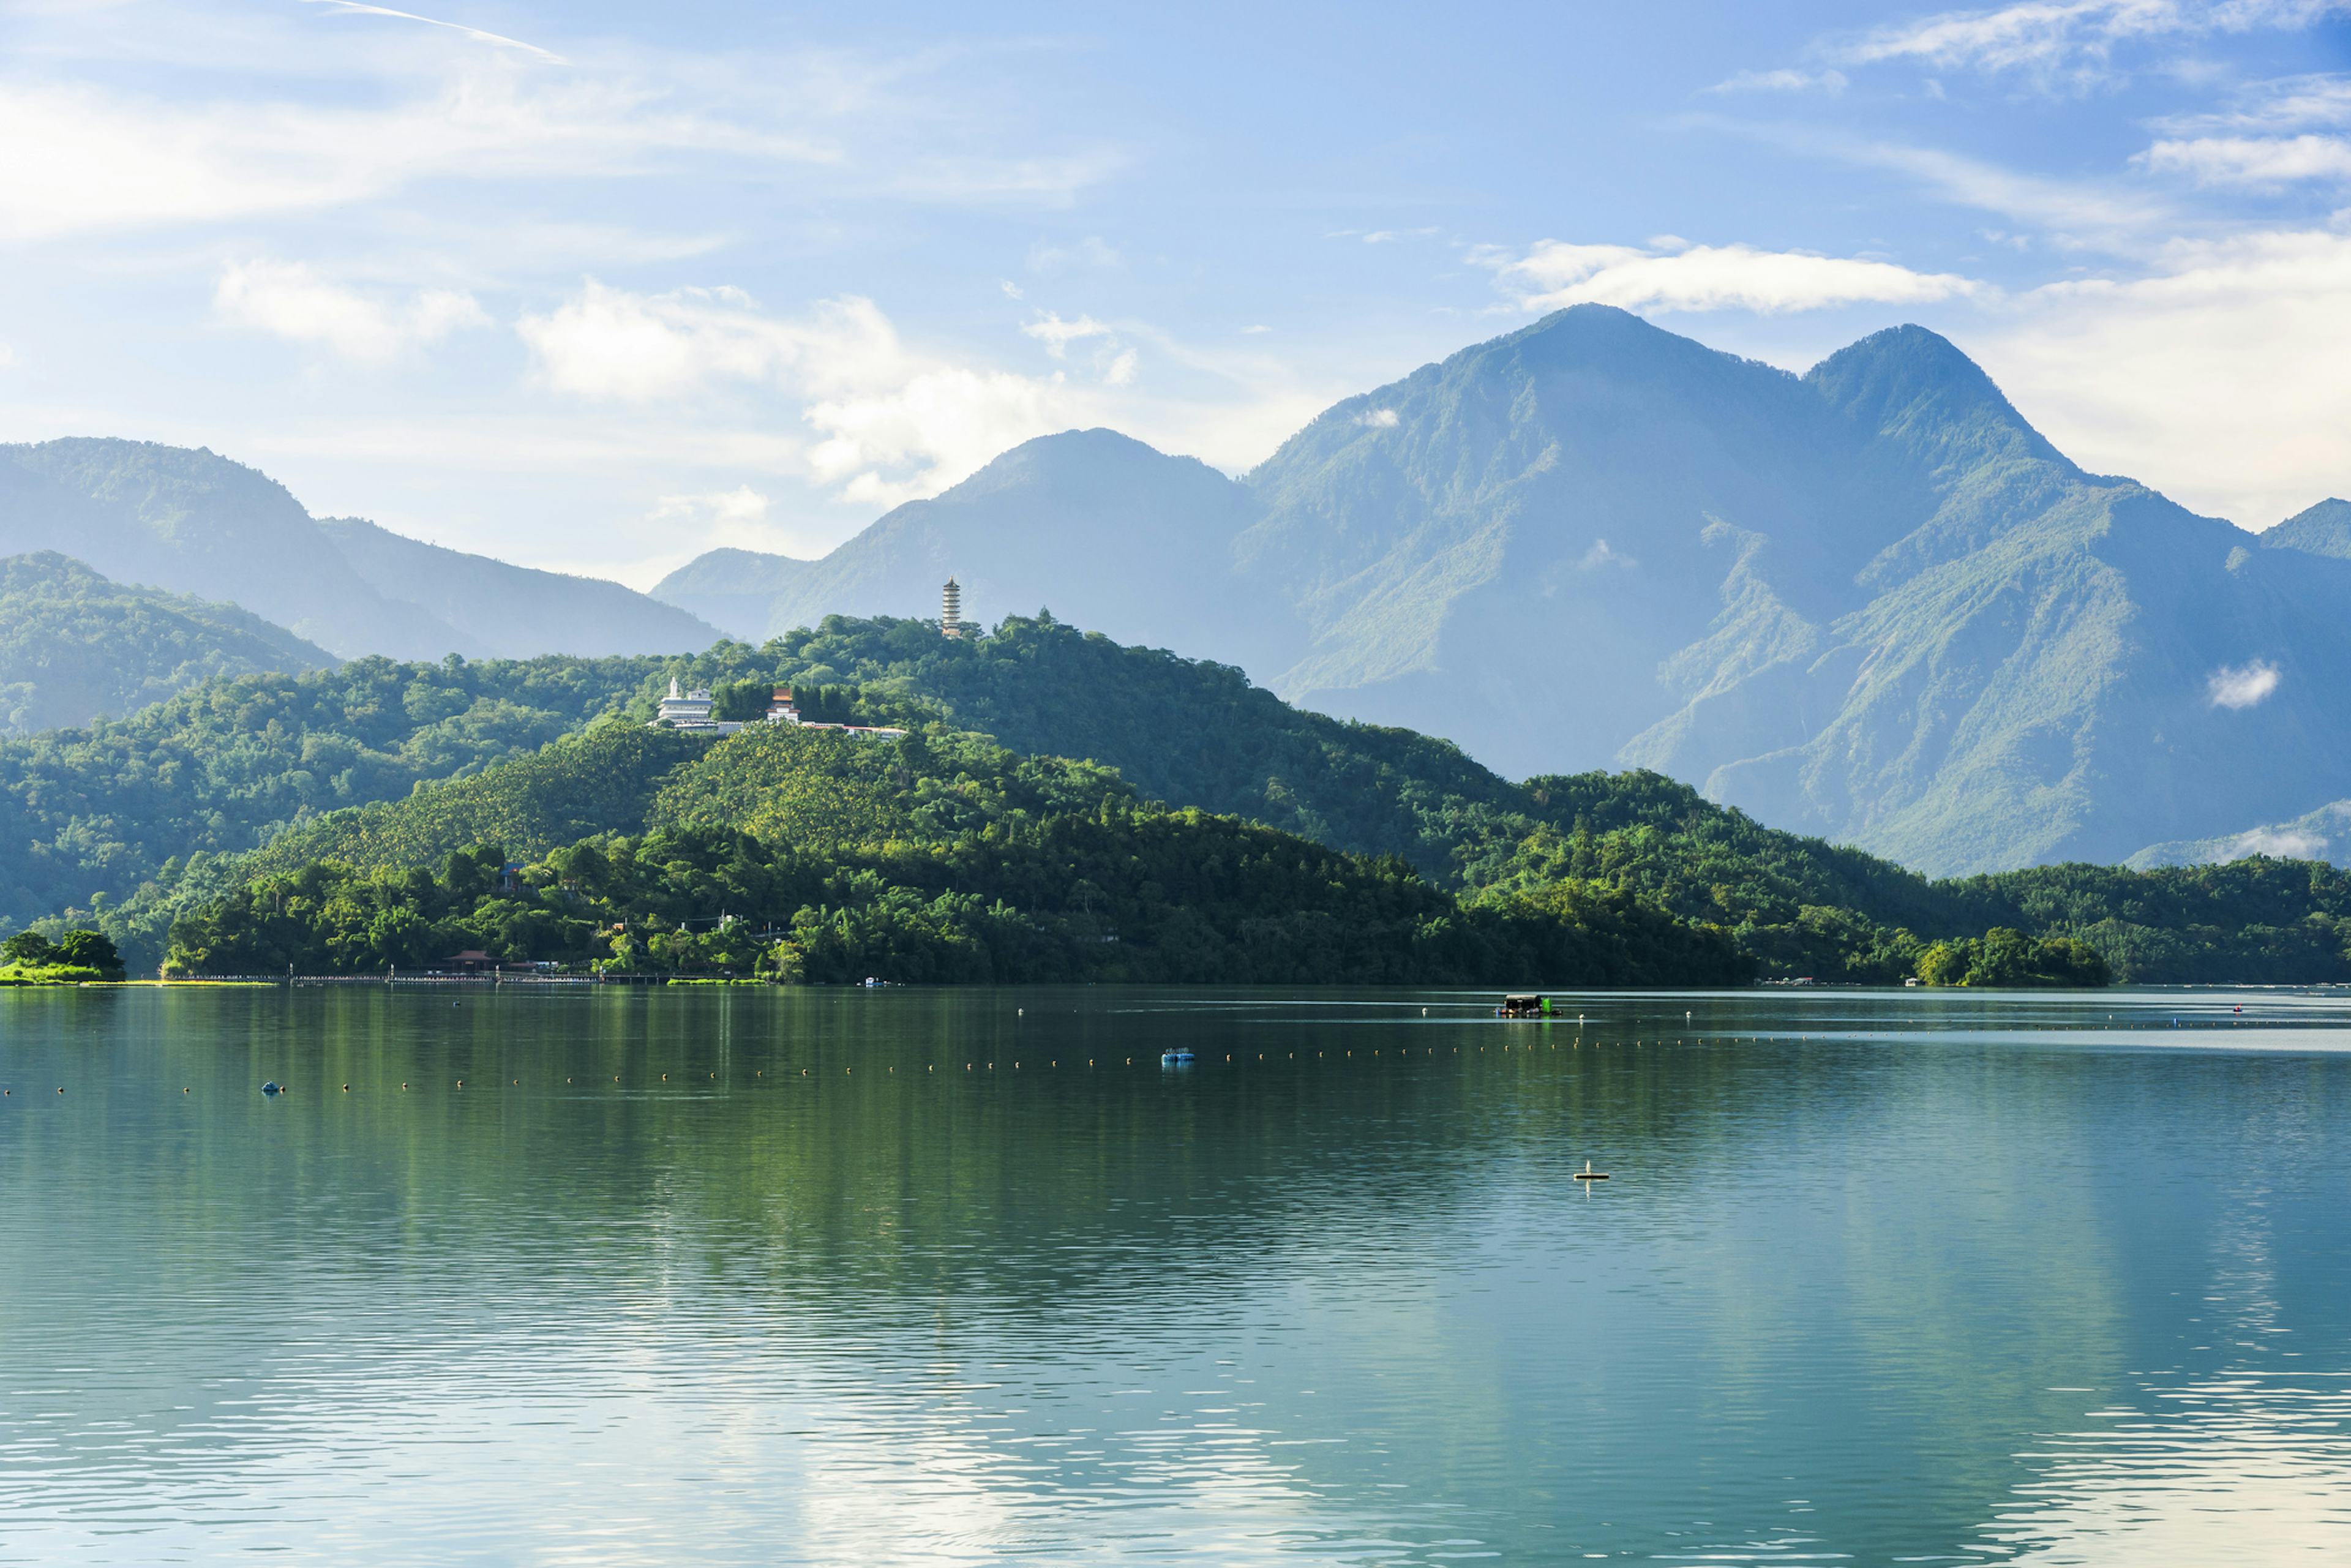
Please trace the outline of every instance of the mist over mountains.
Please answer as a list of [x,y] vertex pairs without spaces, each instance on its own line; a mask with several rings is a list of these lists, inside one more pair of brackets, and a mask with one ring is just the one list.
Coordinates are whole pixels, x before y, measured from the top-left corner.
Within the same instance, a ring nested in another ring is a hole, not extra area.
[[[235,603],[340,657],[686,653],[728,634],[757,642],[832,614],[933,616],[950,573],[978,619],[1040,610],[1118,640],[1230,663],[1298,706],[1446,737],[1509,776],[1641,766],[1680,779],[1771,825],[1857,845],[1937,876],[2066,860],[2210,859],[2234,845],[2320,842],[2302,820],[2351,794],[2351,731],[2336,721],[2351,647],[2351,504],[2327,500],[2261,536],[2188,511],[2132,479],[2087,474],[2051,445],[1954,345],[1915,326],[1877,332],[1799,375],[1716,351],[1608,307],[1576,307],[1332,407],[1240,480],[1104,429],[1029,441],[938,497],[898,507],[819,560],[719,549],[671,574],[652,594],[423,544],[355,518],[317,519],[267,476],[210,453],[101,439],[0,447],[0,553],[57,550],[114,581],[75,588],[133,612],[117,584]],[[249,639],[204,658],[258,657]]]
[[1040,608],[1115,637],[1232,661],[1301,706],[1447,736],[1506,774],[1615,765],[1655,767],[1780,827],[1829,835],[1938,875],[2065,859],[2116,861],[2158,841],[2205,838],[2294,816],[2346,793],[2351,740],[2333,719],[2351,651],[2351,559],[2342,502],[2316,507],[2277,542],[2184,509],[2133,480],[2085,473],[2035,431],[1962,352],[1915,326],[1874,334],[1799,376],[1712,350],[1609,307],[1576,307],[1332,408],[1238,482],[1101,431],[1031,441],[935,499],[898,508],[817,563],[735,552],[689,564],[653,591],[753,637],[816,612],[924,613],[950,570],[981,615]]

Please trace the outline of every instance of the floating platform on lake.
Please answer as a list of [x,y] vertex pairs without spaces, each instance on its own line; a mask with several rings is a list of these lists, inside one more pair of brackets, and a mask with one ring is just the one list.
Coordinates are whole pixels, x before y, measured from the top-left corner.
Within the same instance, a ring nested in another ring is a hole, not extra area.
[[1164,1051],[1161,1058],[1162,1064],[1165,1066],[1185,1066],[1193,1064],[1196,1060],[1196,1053],[1190,1049],[1179,1049]]
[[1497,1016],[1507,1019],[1548,1018],[1552,1010],[1549,998],[1540,994],[1507,994],[1497,1011]]

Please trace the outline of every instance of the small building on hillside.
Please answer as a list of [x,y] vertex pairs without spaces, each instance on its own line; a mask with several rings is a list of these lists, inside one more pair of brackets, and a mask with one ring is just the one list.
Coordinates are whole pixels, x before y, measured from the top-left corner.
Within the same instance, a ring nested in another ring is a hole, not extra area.
[[734,734],[745,727],[740,721],[718,721],[713,716],[715,703],[710,690],[699,688],[682,692],[678,679],[672,677],[667,695],[660,702],[653,727],[668,727],[689,733],[714,736]]
[[711,722],[715,701],[706,688],[682,692],[679,681],[674,676],[669,685],[668,695],[659,703],[657,721],[677,727],[684,727]]
[[773,687],[773,694],[766,720],[771,724],[799,725],[800,719],[792,687],[782,685]]
[[951,639],[960,639],[966,635],[966,626],[960,615],[960,589],[957,581],[952,575],[942,587],[942,613],[940,622],[942,636]]

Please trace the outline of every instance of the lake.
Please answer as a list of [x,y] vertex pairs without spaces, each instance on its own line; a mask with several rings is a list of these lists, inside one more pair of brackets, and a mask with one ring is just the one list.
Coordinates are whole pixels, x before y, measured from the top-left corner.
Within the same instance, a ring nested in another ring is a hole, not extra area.
[[361,988],[0,993],[0,1563],[1549,1563],[1571,1561],[2126,1563],[2294,1563],[2351,1559],[2351,996],[2261,991],[2047,996],[1821,992],[1573,997],[1552,1022],[1499,1021],[1485,994]]

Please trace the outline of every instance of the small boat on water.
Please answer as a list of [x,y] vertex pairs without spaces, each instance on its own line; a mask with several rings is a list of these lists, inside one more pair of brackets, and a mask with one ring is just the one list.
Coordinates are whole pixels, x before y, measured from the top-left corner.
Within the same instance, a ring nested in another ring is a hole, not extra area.
[[1189,1048],[1177,1048],[1164,1051],[1161,1060],[1164,1066],[1191,1066],[1196,1061],[1196,1053]]
[[1552,1004],[1548,997],[1539,994],[1507,994],[1495,1016],[1509,1019],[1535,1018],[1549,1018],[1552,1014]]
[[283,1086],[274,1081],[267,1081],[261,1087],[261,1092],[266,1096],[273,1097],[285,1092]]

